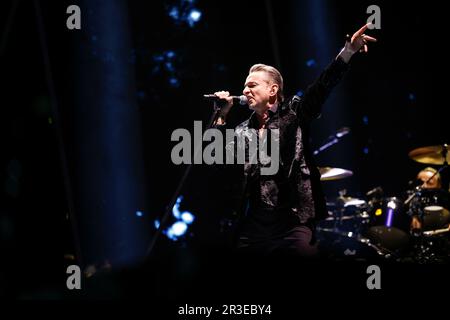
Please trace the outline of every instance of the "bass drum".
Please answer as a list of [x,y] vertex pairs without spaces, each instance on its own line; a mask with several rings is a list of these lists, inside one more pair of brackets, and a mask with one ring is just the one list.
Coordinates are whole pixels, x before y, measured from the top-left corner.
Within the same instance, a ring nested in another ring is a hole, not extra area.
[[407,214],[403,205],[403,201],[396,197],[389,197],[371,205],[369,226],[364,235],[367,238],[376,246],[392,252],[398,252],[407,248],[411,240],[410,233],[411,217]]
[[389,253],[389,252],[377,247],[371,243],[369,239],[360,237],[357,235],[353,235],[352,232],[347,233],[325,230],[317,228],[317,236],[320,255],[326,259],[337,261],[361,261],[376,262],[386,257]]

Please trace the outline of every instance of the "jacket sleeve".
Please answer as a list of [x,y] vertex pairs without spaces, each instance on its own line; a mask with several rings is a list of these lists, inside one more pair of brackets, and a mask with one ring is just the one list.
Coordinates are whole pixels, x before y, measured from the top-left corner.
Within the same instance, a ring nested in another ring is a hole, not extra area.
[[322,107],[331,91],[341,79],[348,69],[348,64],[344,62],[341,58],[334,59],[321,74],[307,89],[305,93],[297,104],[293,107],[299,117],[311,120],[320,117]]

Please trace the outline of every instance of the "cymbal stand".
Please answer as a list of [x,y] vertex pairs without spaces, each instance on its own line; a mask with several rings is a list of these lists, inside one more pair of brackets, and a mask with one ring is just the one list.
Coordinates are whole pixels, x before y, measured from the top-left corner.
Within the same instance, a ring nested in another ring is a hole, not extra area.
[[447,168],[448,168],[447,156],[448,150],[448,146],[447,144],[443,144],[442,147],[442,156],[444,160],[443,161],[443,165],[424,183],[427,184],[438,174],[439,174]]

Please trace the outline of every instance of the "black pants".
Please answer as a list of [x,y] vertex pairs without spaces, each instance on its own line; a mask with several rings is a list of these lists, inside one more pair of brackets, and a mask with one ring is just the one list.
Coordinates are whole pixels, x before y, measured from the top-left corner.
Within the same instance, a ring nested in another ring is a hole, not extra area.
[[318,247],[315,240],[314,227],[310,225],[298,225],[279,235],[263,238],[254,238],[243,235],[239,237],[237,247],[239,253],[245,253],[267,255],[275,255],[279,254],[292,255],[305,258],[316,258],[318,255]]

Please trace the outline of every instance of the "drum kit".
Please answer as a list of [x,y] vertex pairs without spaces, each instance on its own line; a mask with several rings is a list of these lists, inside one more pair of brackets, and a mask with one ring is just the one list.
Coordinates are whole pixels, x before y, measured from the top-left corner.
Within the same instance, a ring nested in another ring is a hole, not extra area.
[[[365,199],[354,198],[346,195],[344,190],[335,201],[327,203],[329,216],[317,225],[319,245],[328,257],[337,259],[376,260],[385,260],[405,262],[428,263],[450,262],[450,202],[449,191],[439,188],[426,188],[428,182],[447,168],[450,157],[449,146],[445,144],[414,149],[408,154],[411,159],[420,163],[436,165],[441,167],[426,181],[420,181],[420,185],[413,186],[406,192],[405,196],[395,197],[385,197],[382,188],[378,187],[366,193]],[[328,167],[323,167],[319,169],[322,181],[328,181],[344,179],[353,175],[350,170]],[[420,229],[414,226],[413,219],[420,221]]]

